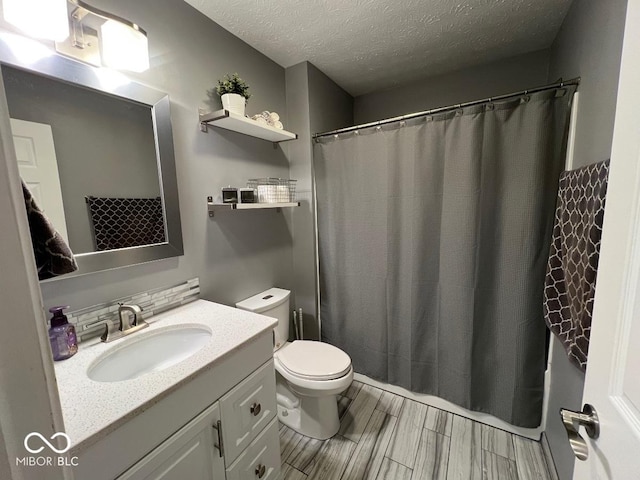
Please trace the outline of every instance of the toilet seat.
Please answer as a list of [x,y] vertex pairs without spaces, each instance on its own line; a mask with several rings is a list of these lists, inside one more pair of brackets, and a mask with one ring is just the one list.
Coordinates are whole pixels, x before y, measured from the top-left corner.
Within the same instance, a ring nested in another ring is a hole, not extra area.
[[340,349],[329,344],[315,341],[298,340],[284,346],[276,352],[277,361],[287,373],[297,378],[316,381],[328,381],[343,377],[352,371],[350,357]]

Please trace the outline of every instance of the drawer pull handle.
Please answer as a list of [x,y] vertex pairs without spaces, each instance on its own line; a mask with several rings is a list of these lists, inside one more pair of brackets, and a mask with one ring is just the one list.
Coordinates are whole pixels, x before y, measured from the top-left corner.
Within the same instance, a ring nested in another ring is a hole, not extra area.
[[265,475],[266,469],[265,465],[261,464],[260,464],[256,467],[255,471],[255,475],[259,478],[261,478]]
[[219,450],[219,455],[220,457],[224,457],[224,447],[223,443],[222,430],[221,422],[219,419],[214,426],[213,424],[213,428],[216,430],[218,438],[218,443],[213,445]]
[[250,408],[250,412],[255,416],[257,416],[260,414],[261,410],[261,404],[259,403],[253,403]]

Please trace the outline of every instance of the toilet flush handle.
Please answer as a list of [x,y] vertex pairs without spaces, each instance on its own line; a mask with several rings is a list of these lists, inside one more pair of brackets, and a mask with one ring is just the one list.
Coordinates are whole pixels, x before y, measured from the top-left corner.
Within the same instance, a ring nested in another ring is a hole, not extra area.
[[260,414],[261,410],[261,404],[256,402],[255,402],[251,405],[250,410],[250,411],[254,416],[258,416]]

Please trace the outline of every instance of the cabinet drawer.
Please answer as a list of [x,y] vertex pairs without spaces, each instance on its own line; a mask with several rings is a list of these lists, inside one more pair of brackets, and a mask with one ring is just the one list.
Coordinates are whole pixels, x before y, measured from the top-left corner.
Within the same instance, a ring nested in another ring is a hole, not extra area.
[[276,402],[275,373],[273,359],[271,359],[220,399],[220,405],[222,421],[222,427],[226,466],[231,465],[242,451],[251,443],[276,414]]
[[271,422],[246,449],[234,463],[227,470],[226,480],[278,480],[280,476],[281,465],[278,422],[276,417]]

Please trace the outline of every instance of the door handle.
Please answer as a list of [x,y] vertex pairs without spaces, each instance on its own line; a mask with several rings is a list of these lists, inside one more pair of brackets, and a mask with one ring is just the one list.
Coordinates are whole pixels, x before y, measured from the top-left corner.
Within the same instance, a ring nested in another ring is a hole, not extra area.
[[588,447],[586,442],[579,432],[579,426],[584,426],[588,436],[593,439],[597,439],[599,435],[600,424],[597,413],[594,407],[589,404],[585,404],[582,412],[577,412],[560,408],[560,414],[562,421],[567,433],[571,448],[578,459],[585,461],[588,457]]

